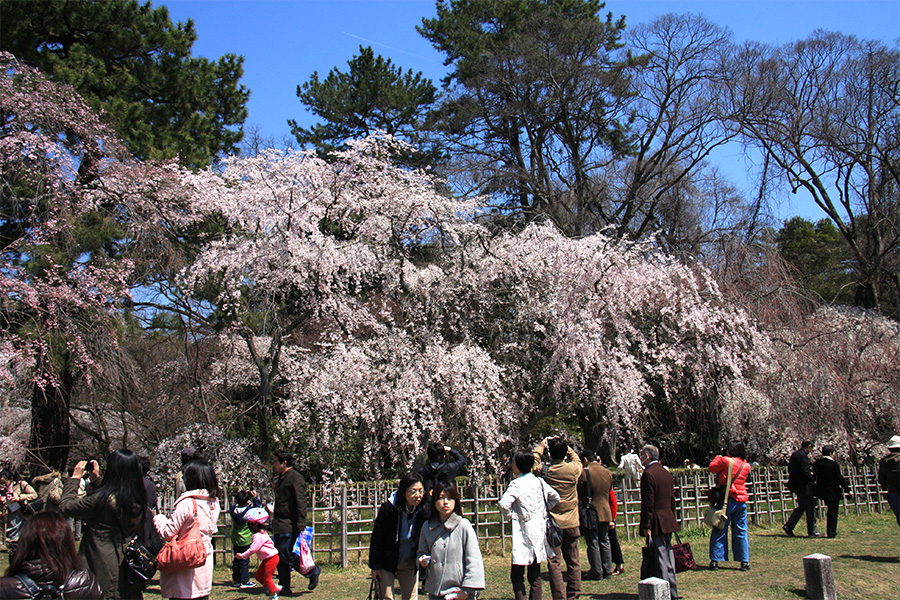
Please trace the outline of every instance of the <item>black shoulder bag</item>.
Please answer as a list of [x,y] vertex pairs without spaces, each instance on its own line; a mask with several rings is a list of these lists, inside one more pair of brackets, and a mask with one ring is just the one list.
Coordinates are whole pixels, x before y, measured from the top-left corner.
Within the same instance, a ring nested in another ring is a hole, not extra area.
[[557,548],[562,545],[563,535],[562,530],[550,512],[550,506],[546,499],[546,495],[544,492],[544,485],[547,485],[541,479],[542,493],[544,499],[547,516],[546,539],[551,548]]
[[63,598],[62,590],[51,584],[39,585],[27,575],[23,574],[13,576],[23,584],[28,592],[29,596],[34,600],[58,600]]
[[580,506],[579,513],[581,529],[594,533],[599,532],[599,517],[596,508],[592,503],[592,490],[589,471],[586,467],[584,470],[587,482],[587,501]]
[[[149,542],[150,548],[145,547],[141,542],[140,535],[135,535],[125,541],[123,549],[123,567],[130,583],[134,586],[142,588],[146,586],[148,581],[155,575],[157,570],[156,555],[162,547],[162,541],[154,527],[151,534],[153,538]],[[141,529],[143,530],[148,510],[145,506],[141,520]],[[124,530],[120,521],[119,525],[124,539]]]

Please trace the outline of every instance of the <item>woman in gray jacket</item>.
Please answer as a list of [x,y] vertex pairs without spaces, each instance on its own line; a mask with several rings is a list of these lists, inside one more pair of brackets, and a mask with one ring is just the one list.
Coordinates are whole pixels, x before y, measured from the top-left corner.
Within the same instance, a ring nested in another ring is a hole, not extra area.
[[419,539],[417,556],[419,564],[428,569],[425,585],[430,600],[464,600],[475,597],[478,591],[484,589],[485,582],[483,564],[478,541],[472,524],[462,516],[460,497],[456,485],[451,482],[437,482],[432,492],[432,518],[423,526]]

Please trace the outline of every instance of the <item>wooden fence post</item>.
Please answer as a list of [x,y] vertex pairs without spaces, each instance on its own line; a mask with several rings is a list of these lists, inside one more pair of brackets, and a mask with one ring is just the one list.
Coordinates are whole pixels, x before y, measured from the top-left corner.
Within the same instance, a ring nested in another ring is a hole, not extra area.
[[[349,566],[350,552],[356,553],[356,562],[363,563],[373,521],[382,501],[388,494],[391,484],[387,482],[345,483],[326,489],[311,485],[308,519],[315,532],[311,549],[315,559],[317,543],[319,561]],[[469,482],[466,486],[466,505],[473,502],[470,515],[487,551],[493,546],[493,540],[498,539],[501,550],[506,555],[510,533],[509,523],[494,506],[503,493],[503,481],[492,479],[479,485]],[[748,517],[761,524],[768,517],[769,526],[781,525],[791,511],[793,496],[785,487],[786,477],[784,468],[760,468],[753,473],[751,498],[748,504]],[[680,497],[678,512],[685,527],[702,524],[702,517],[706,507],[704,484],[710,476],[705,471],[681,474],[676,483]],[[864,467],[848,467],[845,471],[854,494],[853,504],[858,515],[864,512],[885,512],[885,500],[872,473]],[[618,520],[625,528],[628,542],[641,537],[637,531],[640,496],[637,486],[630,486],[624,479],[619,481],[617,494],[621,516]],[[214,561],[218,565],[219,553],[225,565],[229,562],[231,543],[227,531],[229,521],[227,516],[231,498],[225,497],[219,523],[222,530],[213,537]],[[157,497],[160,513],[170,514],[175,499],[166,493]],[[853,511],[846,501],[845,515]]]
[[340,518],[341,522],[340,526],[341,536],[341,567],[346,569],[349,565],[348,540],[348,528],[347,491],[346,484],[342,484],[341,489],[341,501]]

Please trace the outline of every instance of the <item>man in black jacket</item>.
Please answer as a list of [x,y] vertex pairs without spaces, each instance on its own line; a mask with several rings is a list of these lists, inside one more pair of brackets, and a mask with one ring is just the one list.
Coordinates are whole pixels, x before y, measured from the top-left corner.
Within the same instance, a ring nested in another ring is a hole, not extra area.
[[[299,557],[292,551],[299,533],[306,527],[307,496],[305,480],[299,473],[292,468],[292,456],[284,451],[276,451],[273,456],[273,469],[276,475],[274,490],[274,504],[271,527],[275,546],[279,554],[279,562],[277,568],[279,583],[282,589],[279,593],[280,597],[292,595],[291,584],[291,574],[292,568],[299,571]],[[313,590],[319,584],[320,566],[316,566],[304,575],[309,578],[308,590]]]
[[[430,492],[436,482],[454,482],[455,478],[460,475],[466,463],[466,458],[458,451],[448,446],[445,446],[438,442],[433,442],[427,447],[426,452],[428,459],[428,463],[419,469],[418,473],[422,478],[426,492]],[[450,462],[445,462],[448,454]]]
[[900,435],[894,435],[887,444],[888,452],[879,462],[878,473],[878,481],[881,489],[885,491],[887,495],[890,508],[895,514],[898,526],[900,523]]
[[816,498],[822,499],[827,508],[826,519],[826,531],[828,539],[836,537],[839,504],[842,498],[842,491],[847,494],[848,498],[852,498],[852,492],[845,477],[842,475],[840,467],[833,457],[834,447],[826,444],[822,449],[822,457],[815,461],[813,468],[815,479]]
[[802,515],[806,514],[808,537],[822,537],[816,526],[816,507],[814,483],[814,476],[809,454],[815,448],[812,441],[803,441],[800,448],[791,455],[788,466],[788,489],[796,495],[796,505],[787,522],[783,525],[783,529],[789,537],[794,537],[793,529],[798,523]]

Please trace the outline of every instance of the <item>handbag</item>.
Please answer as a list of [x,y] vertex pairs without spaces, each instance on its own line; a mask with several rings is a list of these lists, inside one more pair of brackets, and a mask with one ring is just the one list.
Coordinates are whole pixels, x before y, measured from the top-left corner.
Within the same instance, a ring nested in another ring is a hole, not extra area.
[[582,529],[592,533],[598,532],[599,528],[599,518],[596,508],[592,503],[592,492],[589,471],[586,467],[584,470],[587,482],[587,502],[579,506],[580,525]]
[[306,574],[316,566],[310,549],[313,536],[313,527],[307,526],[297,537],[293,549],[292,564],[292,568],[302,574]]
[[383,600],[382,590],[381,585],[379,579],[373,577],[371,581],[370,588],[368,596],[368,600]]
[[[557,548],[562,545],[563,535],[562,529],[555,520],[550,512],[549,504],[546,499],[546,495],[544,495],[545,507],[547,515],[546,538],[548,545],[552,548]],[[541,479],[541,485],[543,490],[544,483]]]
[[165,543],[157,556],[157,565],[160,571],[167,572],[177,571],[200,567],[206,563],[207,557],[206,546],[199,529],[196,500],[192,498],[193,506],[193,522],[190,529],[184,537],[178,537]]
[[45,503],[41,497],[36,499],[28,502],[23,503],[22,509],[23,513],[27,515],[33,515],[43,510]]
[[726,508],[719,509],[715,507],[709,507],[704,515],[703,521],[707,525],[713,528],[722,529],[727,525],[728,518],[727,517]]
[[125,543],[123,563],[128,580],[132,585],[142,587],[154,576],[157,570],[156,562],[155,558],[149,550],[141,544],[137,536],[134,536]]
[[676,574],[688,570],[695,570],[698,568],[693,555],[690,544],[681,541],[676,531],[674,534],[676,539],[676,543],[672,545],[674,556]]
[[[155,527],[151,527],[146,547],[142,542],[140,535],[135,535],[126,541],[123,550],[123,559],[122,564],[127,578],[132,585],[141,588],[145,588],[148,581],[157,573],[157,556],[164,543],[156,531]],[[143,530],[149,510],[145,509],[141,517],[141,529]],[[120,529],[124,538],[125,534],[120,521]]]
[[646,535],[646,545],[642,547],[642,559],[640,571],[640,579],[642,580],[653,577],[662,578],[662,573],[660,564],[658,558],[658,549],[650,544],[651,537]]
[[[723,502],[721,508],[715,505],[709,507],[706,512],[703,519],[705,524],[713,528],[722,529],[726,527],[728,521],[727,512],[727,502]],[[724,489],[730,491],[732,479],[734,462],[733,460],[729,462],[727,481]],[[727,492],[725,496],[727,499]]]

